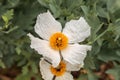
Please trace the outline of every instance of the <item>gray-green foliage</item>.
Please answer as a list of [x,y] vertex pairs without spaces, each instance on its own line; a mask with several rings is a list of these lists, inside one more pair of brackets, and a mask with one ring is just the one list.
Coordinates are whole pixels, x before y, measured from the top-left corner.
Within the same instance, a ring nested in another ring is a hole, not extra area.
[[46,11],[49,10],[57,20],[61,22],[63,26],[68,21],[72,19],[77,19],[81,16],[83,16],[89,24],[91,27],[91,35],[84,43],[92,45],[92,51],[88,53],[88,54],[85,60],[85,69],[89,71],[87,75],[80,75],[79,80],[86,78],[88,78],[88,80],[98,80],[98,77],[91,71],[94,69],[98,69],[101,63],[111,61],[117,64],[113,69],[107,71],[107,73],[109,73],[114,74],[116,79],[114,80],[119,80],[120,71],[119,70],[120,64],[119,66],[120,60],[120,0],[0,0],[0,68],[6,68],[11,67],[14,65],[16,65],[22,68],[22,72],[21,74],[17,76],[16,80],[21,80],[21,78],[24,80],[30,80],[30,78],[34,76],[36,80],[40,80],[39,67],[38,69],[39,61],[41,56],[36,53],[35,51],[30,48],[30,41],[26,34],[30,32],[36,35],[33,28],[38,14]]

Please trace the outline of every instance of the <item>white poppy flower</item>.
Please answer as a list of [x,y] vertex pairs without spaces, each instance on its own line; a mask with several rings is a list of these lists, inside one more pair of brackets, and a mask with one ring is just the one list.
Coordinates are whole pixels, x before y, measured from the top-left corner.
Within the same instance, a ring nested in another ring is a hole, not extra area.
[[42,78],[45,80],[73,80],[73,76],[71,75],[71,71],[77,71],[83,66],[81,65],[73,65],[65,61],[60,62],[59,66],[56,68],[55,68],[52,66],[42,58],[42,59],[39,64],[41,73],[42,74]]
[[32,35],[29,32],[28,36],[30,37],[31,41],[31,48],[32,48],[39,52],[38,53],[43,55],[43,56],[48,58],[52,61],[52,65],[55,67],[57,67],[59,64],[61,60],[61,57],[65,60],[72,64],[81,64],[86,56],[88,50],[91,50],[91,46],[85,45],[80,45],[77,43],[84,41],[90,34],[90,28],[89,26],[83,17],[79,17],[81,18],[78,20],[72,20],[68,22],[65,24],[65,28],[62,29],[62,27],[60,23],[54,19],[54,18],[49,11],[48,12],[38,15],[36,23],[34,28],[36,33],[43,39],[41,39],[37,38]]

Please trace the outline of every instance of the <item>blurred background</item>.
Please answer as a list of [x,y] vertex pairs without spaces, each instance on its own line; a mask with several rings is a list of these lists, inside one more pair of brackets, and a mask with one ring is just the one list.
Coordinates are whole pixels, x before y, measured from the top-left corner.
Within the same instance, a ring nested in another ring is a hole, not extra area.
[[0,0],[0,80],[42,80],[39,68],[40,55],[35,51],[30,48],[30,41],[26,34],[31,33],[37,36],[37,35],[34,31],[34,26],[36,19],[37,15],[46,11],[49,10],[53,15],[63,26],[64,28],[65,23],[71,20],[72,19],[79,19],[80,16],[83,16],[91,27],[91,35],[87,40],[80,44],[88,44],[92,46],[92,51],[88,52],[88,54],[85,60],[85,64],[84,67],[80,71],[72,72],[70,73],[74,76],[75,80],[120,80],[120,0]]

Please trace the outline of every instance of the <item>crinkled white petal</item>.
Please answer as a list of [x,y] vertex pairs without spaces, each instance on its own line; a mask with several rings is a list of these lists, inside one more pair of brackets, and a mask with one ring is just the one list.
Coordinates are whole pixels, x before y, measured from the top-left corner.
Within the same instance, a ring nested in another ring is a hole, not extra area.
[[42,75],[42,78],[45,80],[52,80],[53,76],[54,76],[50,71],[50,67],[51,65],[42,59],[39,64],[40,67],[40,71]]
[[62,28],[61,24],[57,21],[56,21],[49,11],[46,11],[48,12],[38,15],[36,23],[34,29],[35,27],[35,32],[41,37],[46,40],[49,40],[50,36],[55,33],[57,32],[61,32]]
[[73,80],[73,77],[70,73],[66,72],[65,71],[64,75],[56,77],[56,79],[54,80]]
[[83,63],[79,64],[74,64],[74,65],[66,61],[66,70],[69,71],[76,71],[81,70],[79,69],[83,67]]
[[83,62],[87,54],[87,51],[90,50],[91,50],[91,46],[85,45],[80,45],[76,43],[76,44],[67,45],[69,46],[64,50],[61,51],[62,55],[64,59],[65,60],[74,65],[77,64],[83,64]]
[[49,58],[49,60],[50,58],[52,62],[51,62],[54,67],[57,67],[59,65],[60,61],[60,57],[59,52],[52,49],[51,48],[49,45],[49,42],[44,40],[42,40],[38,38],[35,37],[29,33],[28,36],[30,37],[31,41],[31,46],[30,44],[31,48],[35,49],[38,53],[43,55],[44,56]]
[[63,28],[63,33],[68,37],[69,41],[69,43],[73,43],[80,42],[84,41],[89,35],[90,37],[90,27],[87,23],[83,17],[79,17],[81,18],[78,20],[71,20],[71,21],[66,23],[64,30]]

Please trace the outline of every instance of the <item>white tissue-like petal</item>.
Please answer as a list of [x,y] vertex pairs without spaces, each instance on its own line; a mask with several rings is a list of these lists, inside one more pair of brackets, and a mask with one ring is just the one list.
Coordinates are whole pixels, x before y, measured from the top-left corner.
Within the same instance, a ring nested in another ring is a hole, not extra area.
[[79,64],[74,64],[74,65],[68,62],[66,62],[66,70],[69,71],[76,71],[80,70],[83,66],[83,63]]
[[72,20],[66,23],[64,30],[63,28],[63,33],[68,37],[69,41],[69,43],[75,43],[84,41],[89,35],[90,37],[90,27],[87,23],[83,17],[82,17],[78,20]]
[[62,28],[61,24],[57,21],[56,21],[49,11],[45,12],[47,13],[40,14],[38,15],[36,23],[34,28],[36,33],[41,37],[46,40],[49,40],[50,36],[55,33],[57,32],[61,32]]
[[52,80],[53,76],[54,76],[50,71],[50,67],[51,65],[42,59],[41,60],[39,64],[40,68],[41,75],[42,73],[42,78],[45,80]]
[[87,54],[87,51],[90,50],[91,50],[91,46],[85,45],[80,45],[76,43],[76,44],[67,45],[69,46],[64,50],[61,51],[62,55],[64,59],[65,60],[70,63],[74,65],[77,64],[83,64],[83,62]]
[[35,37],[29,33],[28,36],[29,36],[31,41],[31,46],[30,44],[31,48],[35,49],[38,53],[44,56],[49,58],[49,60],[50,58],[52,62],[51,62],[54,67],[57,67],[59,65],[60,61],[60,56],[58,51],[51,49],[50,45],[49,47],[49,42],[44,40],[42,40],[38,38]]

